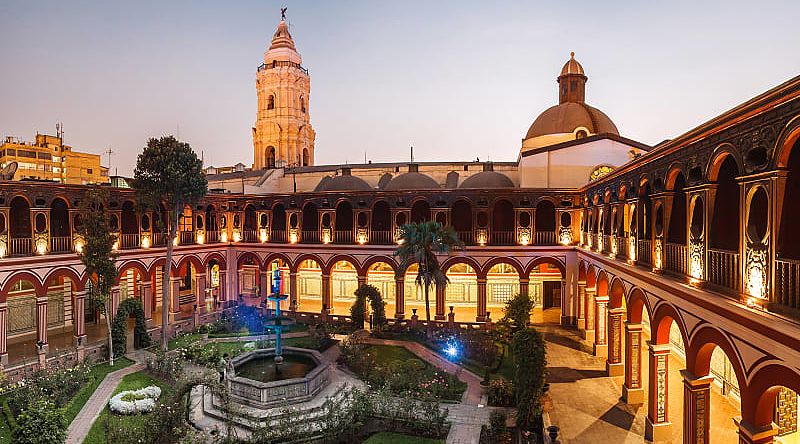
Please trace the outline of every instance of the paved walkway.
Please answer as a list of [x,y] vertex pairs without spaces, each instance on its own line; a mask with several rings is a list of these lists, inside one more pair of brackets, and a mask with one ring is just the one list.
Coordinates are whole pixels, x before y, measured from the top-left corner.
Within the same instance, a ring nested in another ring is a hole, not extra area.
[[143,350],[138,350],[126,355],[129,359],[135,360],[134,364],[106,375],[103,380],[71,423],[68,429],[67,444],[77,444],[82,443],[92,426],[94,422],[109,402],[112,395],[124,376],[145,369],[145,357],[147,353]]
[[379,345],[386,345],[403,347],[425,361],[453,375],[468,385],[460,404],[444,405],[448,410],[447,420],[452,424],[446,441],[447,444],[478,444],[480,436],[481,426],[489,423],[489,418],[492,408],[485,407],[486,403],[486,389],[479,383],[483,380],[473,373],[451,362],[417,342],[409,341],[386,340],[373,338],[365,338],[365,343]]

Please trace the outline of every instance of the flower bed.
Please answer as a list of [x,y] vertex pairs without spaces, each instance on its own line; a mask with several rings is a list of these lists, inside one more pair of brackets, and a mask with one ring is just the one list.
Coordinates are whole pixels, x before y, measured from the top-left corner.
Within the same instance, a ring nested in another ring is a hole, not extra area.
[[112,397],[109,403],[109,409],[113,412],[119,414],[127,415],[143,413],[148,413],[155,409],[156,405],[155,401],[161,396],[161,389],[156,386],[149,386],[138,390],[129,390],[121,392]]

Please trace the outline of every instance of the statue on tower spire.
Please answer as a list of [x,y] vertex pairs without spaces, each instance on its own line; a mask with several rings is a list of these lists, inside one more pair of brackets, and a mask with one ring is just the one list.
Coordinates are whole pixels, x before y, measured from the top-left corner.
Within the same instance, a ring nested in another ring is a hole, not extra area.
[[286,7],[282,7],[281,10],[281,16],[282,20],[285,20],[286,18],[286,12],[288,8]]

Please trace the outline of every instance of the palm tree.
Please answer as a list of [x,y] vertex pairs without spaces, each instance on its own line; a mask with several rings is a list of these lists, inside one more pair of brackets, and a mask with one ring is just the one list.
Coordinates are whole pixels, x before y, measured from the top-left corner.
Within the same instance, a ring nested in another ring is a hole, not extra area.
[[437,255],[448,254],[455,249],[463,248],[463,243],[459,239],[454,229],[450,226],[444,227],[438,222],[432,221],[427,222],[413,223],[401,226],[400,245],[393,254],[399,258],[400,264],[399,270],[405,271],[412,264],[418,264],[418,271],[416,283],[424,288],[427,326],[430,331],[430,312],[429,289],[432,284],[444,286],[449,282],[445,273],[441,268]]

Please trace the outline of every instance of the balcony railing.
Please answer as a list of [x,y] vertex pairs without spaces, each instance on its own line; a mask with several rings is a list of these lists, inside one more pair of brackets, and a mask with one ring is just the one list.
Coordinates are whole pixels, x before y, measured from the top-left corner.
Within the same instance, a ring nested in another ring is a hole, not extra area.
[[286,230],[282,229],[276,230],[274,229],[271,231],[270,242],[279,243],[285,243],[287,240],[287,234]]
[[71,237],[66,236],[64,237],[50,237],[50,245],[51,252],[56,253],[63,253],[72,251],[72,241]]
[[637,262],[646,265],[652,265],[652,241],[648,239],[639,239],[637,242]]
[[708,258],[709,281],[714,284],[736,291],[738,291],[740,278],[739,265],[739,255],[736,251],[731,251],[715,249],[708,249]]
[[337,244],[353,244],[353,234],[352,230],[335,230],[333,234],[333,242]]
[[119,245],[121,249],[134,249],[140,247],[140,237],[138,233],[132,234],[121,234],[119,238]]
[[775,260],[776,269],[774,298],[773,302],[795,309],[800,309],[800,260],[779,258]]
[[32,254],[32,239],[28,237],[24,238],[16,238],[12,237],[10,240],[10,256],[24,256]]
[[492,231],[490,235],[490,241],[491,245],[515,245],[516,243],[515,235],[514,231]]
[[603,234],[602,236],[601,234],[603,241],[602,247],[602,251],[605,255],[611,252],[611,237],[612,236]]
[[155,232],[157,233],[153,233],[153,246],[165,246],[167,242],[168,236],[169,235],[165,233]]
[[391,235],[391,231],[386,231],[381,230],[381,231],[371,231],[370,242],[371,244],[382,245],[389,245],[393,243],[393,240]]
[[534,234],[534,245],[557,245],[557,236],[555,231],[536,231]]
[[277,68],[282,67],[293,67],[298,69],[307,75],[308,75],[308,70],[302,67],[299,63],[288,61],[282,61],[274,60],[273,62],[261,64],[258,68],[258,71]]
[[474,232],[471,230],[467,231],[458,231],[456,232],[457,236],[461,242],[462,242],[466,245],[473,245],[475,244],[474,239]]
[[303,230],[301,233],[301,243],[320,243],[320,234],[319,230]]
[[246,229],[244,230],[243,231],[243,241],[245,242],[252,243],[256,243],[260,242],[258,230],[252,229]]
[[677,273],[687,275],[689,274],[688,263],[688,249],[686,245],[671,243],[665,243],[665,269]]
[[617,250],[616,255],[618,257],[624,259],[628,258],[628,250],[629,244],[628,237],[624,236],[617,236],[616,239]]
[[219,231],[215,230],[207,230],[205,236],[205,242],[208,243],[215,243],[219,242],[219,238],[220,234]]
[[194,232],[190,231],[181,231],[180,234],[180,244],[182,245],[186,245],[193,244],[194,242]]

